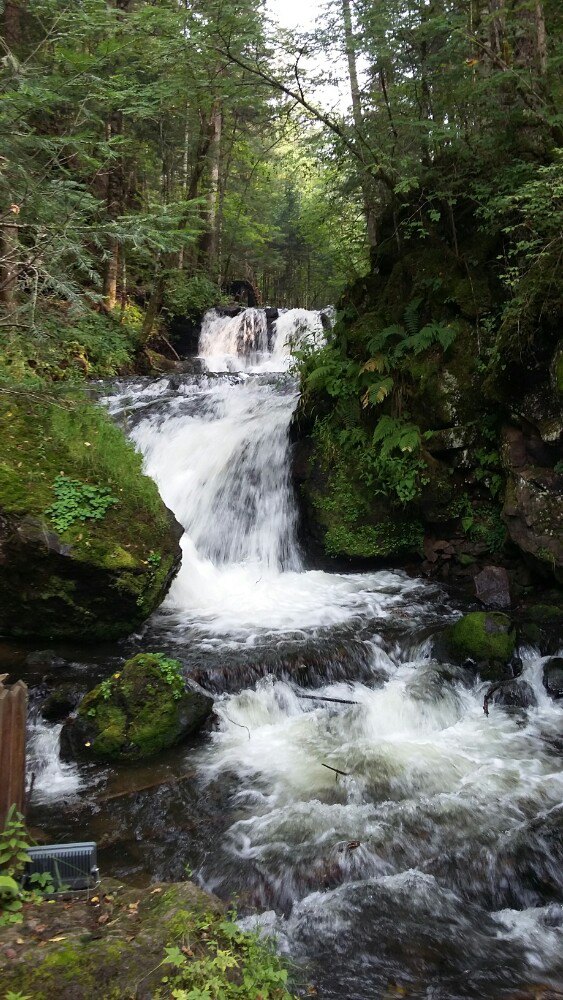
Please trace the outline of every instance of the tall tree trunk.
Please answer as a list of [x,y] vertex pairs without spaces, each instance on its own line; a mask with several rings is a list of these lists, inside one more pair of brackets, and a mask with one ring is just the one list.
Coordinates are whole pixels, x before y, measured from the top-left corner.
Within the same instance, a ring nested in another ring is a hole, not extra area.
[[210,163],[210,184],[208,198],[208,210],[207,225],[208,229],[207,246],[207,262],[210,275],[215,278],[218,272],[219,222],[220,171],[221,163],[221,147],[223,118],[221,101],[218,97],[214,102],[211,117],[211,141],[209,153]]
[[[115,163],[109,168],[107,176],[106,203],[108,219],[114,222],[121,213],[123,201],[123,172],[120,154]],[[110,238],[104,281],[104,290],[105,302],[107,310],[112,310],[116,307],[120,256],[120,249],[118,241],[114,238]],[[123,125],[121,112],[112,115],[108,123],[106,132],[108,141],[121,134]]]
[[[0,224],[0,300],[8,309],[14,306],[17,287],[18,271],[18,229],[15,223],[15,218],[19,213],[19,206],[13,205],[7,209],[5,218]],[[5,0],[2,21],[2,32],[4,43],[13,55],[18,52],[21,40],[21,8],[20,3],[13,0]]]
[[363,116],[360,87],[358,79],[355,38],[354,37],[351,6],[350,0],[342,0],[342,12],[343,16],[345,48],[348,65],[354,123],[359,144],[360,160],[364,168],[361,184],[364,212],[367,228],[368,244],[372,250],[377,246],[377,227],[372,186],[367,173],[364,151],[362,146]]
[[9,211],[9,216],[7,220],[0,223],[0,301],[8,310],[15,305],[15,298],[17,289],[18,271],[18,227],[10,221],[19,214],[19,207],[13,204]]
[[17,52],[21,39],[21,7],[20,3],[13,0],[5,0],[3,19],[3,38],[6,45],[12,52]]
[[[109,168],[107,175],[106,202],[108,219],[115,222],[124,209],[125,187],[124,166],[121,151]],[[120,248],[118,240],[110,237],[104,281],[104,289],[105,305],[108,310],[113,310],[117,304],[118,284],[120,269]],[[123,135],[123,114],[118,110],[111,114],[106,127],[106,138],[110,143],[113,138]],[[124,15],[128,13],[132,6],[133,0],[109,0],[111,6],[117,11]]]
[[543,5],[541,0],[536,0],[535,10],[538,62],[541,75],[547,74],[547,36]]

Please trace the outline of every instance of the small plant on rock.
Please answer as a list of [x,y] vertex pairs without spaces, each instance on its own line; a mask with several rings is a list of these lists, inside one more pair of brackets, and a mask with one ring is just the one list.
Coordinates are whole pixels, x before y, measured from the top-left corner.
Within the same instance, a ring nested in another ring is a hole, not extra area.
[[45,511],[59,532],[64,532],[77,521],[93,520],[98,521],[102,520],[111,506],[117,503],[117,499],[113,497],[109,488],[84,483],[61,474],[53,482],[53,491],[55,495],[55,499],[51,506]]

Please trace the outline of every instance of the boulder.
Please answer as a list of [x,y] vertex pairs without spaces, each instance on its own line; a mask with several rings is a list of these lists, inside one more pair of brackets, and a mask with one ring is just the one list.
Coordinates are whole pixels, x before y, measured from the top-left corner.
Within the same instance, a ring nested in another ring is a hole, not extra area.
[[480,602],[487,607],[495,609],[502,609],[510,607],[511,601],[508,572],[503,567],[491,566],[486,566],[474,579],[476,595]]
[[509,709],[525,709],[536,706],[537,702],[532,686],[526,681],[512,679],[504,682],[499,685],[485,697],[488,704],[492,703],[493,705]]
[[509,664],[514,653],[516,644],[516,633],[510,618],[503,614],[495,612],[473,612],[464,616],[444,630],[434,643],[437,656],[444,655],[456,662],[476,670],[483,679],[494,681],[510,676]]
[[543,673],[543,680],[544,686],[551,697],[556,700],[563,698],[563,657],[552,657],[544,664]]
[[105,761],[133,761],[148,757],[183,741],[199,731],[211,713],[214,701],[196,686],[187,687],[179,663],[158,653],[146,653],[138,655],[126,662],[122,670],[100,684],[84,698],[75,717],[67,721],[61,734],[61,749],[65,757],[84,757]]
[[77,707],[83,694],[83,688],[72,683],[64,683],[58,687],[48,695],[41,705],[41,714],[46,721],[54,723],[64,722],[68,717]]
[[559,472],[555,461],[558,453],[531,432],[526,434],[520,429],[510,427],[504,429],[501,454],[504,467],[508,475],[503,510],[503,517],[511,539],[518,547],[533,567],[546,575],[552,573],[558,581],[563,580],[563,477]]
[[90,641],[120,638],[133,632],[161,603],[180,564],[182,529],[160,498],[155,483],[143,474],[141,457],[105,412],[82,394],[65,396],[61,405],[22,394],[21,401],[0,398],[0,423],[4,429],[0,441],[0,635]]
[[555,654],[561,646],[563,639],[563,608],[555,604],[537,604],[524,608],[519,612],[518,621],[519,638],[540,649],[543,655]]

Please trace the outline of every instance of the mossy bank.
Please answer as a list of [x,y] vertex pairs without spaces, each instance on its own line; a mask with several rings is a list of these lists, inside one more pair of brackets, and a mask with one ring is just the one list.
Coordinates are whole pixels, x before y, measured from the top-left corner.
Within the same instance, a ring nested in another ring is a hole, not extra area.
[[240,930],[217,899],[190,883],[157,884],[145,889],[128,888],[109,880],[87,901],[25,904],[23,924],[0,929],[0,977],[3,997],[10,992],[40,1000],[144,1000],[184,996],[255,1000],[267,997],[271,1000],[292,1000],[286,988],[287,972],[270,944]]
[[58,387],[15,388],[11,385],[0,390],[0,421],[3,431],[0,443],[0,635],[58,638],[75,637],[84,640],[114,639],[129,634],[161,603],[179,565],[181,529],[161,499],[154,483],[142,473],[141,458],[111,419],[80,390]]

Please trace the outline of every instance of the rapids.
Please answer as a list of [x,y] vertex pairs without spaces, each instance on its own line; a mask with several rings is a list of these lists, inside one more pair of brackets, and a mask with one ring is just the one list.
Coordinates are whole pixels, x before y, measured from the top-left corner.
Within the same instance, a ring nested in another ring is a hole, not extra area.
[[[322,342],[328,314],[288,311],[272,326],[263,310],[246,310],[234,319],[208,313],[200,336],[201,373],[117,381],[105,401],[113,414],[126,425],[164,499],[184,528],[182,568],[160,612],[119,653],[160,648],[180,658],[188,673],[217,694],[217,727],[195,745],[125,772],[59,763],[55,747],[58,731],[42,723],[33,733],[37,820],[56,834],[98,838],[104,869],[125,878],[181,878],[187,865],[202,884],[227,898],[238,896],[243,923],[271,930],[296,965],[296,981],[313,982],[320,997],[356,1000],[401,996],[446,1000],[530,996],[533,983],[563,983],[563,776],[560,763],[563,710],[547,697],[541,682],[542,659],[536,649],[521,649],[525,678],[534,688],[538,706],[524,714],[493,708],[488,718],[482,713],[484,686],[432,660],[430,635],[461,609],[444,590],[399,572],[337,573],[309,569],[298,541],[297,513],[291,485],[289,427],[299,393],[291,367],[291,349]],[[60,812],[60,794],[66,795],[67,812]]]

